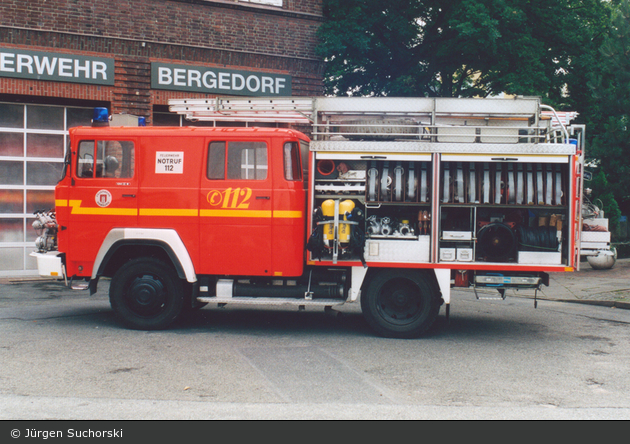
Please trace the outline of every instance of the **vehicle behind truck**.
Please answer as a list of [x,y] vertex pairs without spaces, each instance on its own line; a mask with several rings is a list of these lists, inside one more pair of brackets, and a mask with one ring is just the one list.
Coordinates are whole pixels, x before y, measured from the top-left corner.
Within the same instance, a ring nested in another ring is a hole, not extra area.
[[[471,288],[479,299],[491,296],[504,299],[510,289],[538,289],[549,284],[549,272],[569,272],[579,267],[584,127],[558,125],[538,98],[492,99],[377,98],[297,98],[225,98],[171,101],[171,110],[192,119],[214,121],[216,127],[109,127],[106,122],[71,129],[63,177],[55,189],[55,210],[38,214],[37,258],[40,275],[63,277],[73,287],[80,281],[94,294],[100,278],[111,278],[109,296],[113,310],[124,325],[136,329],[165,329],[184,313],[208,304],[333,308],[345,304],[360,304],[364,318],[379,336],[403,338],[421,337],[433,324],[443,305],[448,318],[452,287]],[[222,126],[227,122],[245,122],[245,126]]]

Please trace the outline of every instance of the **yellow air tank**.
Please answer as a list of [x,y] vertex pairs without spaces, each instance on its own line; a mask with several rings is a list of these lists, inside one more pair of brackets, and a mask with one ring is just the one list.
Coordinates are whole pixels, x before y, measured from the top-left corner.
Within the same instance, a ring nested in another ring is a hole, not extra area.
[[[339,243],[349,243],[351,235],[351,224],[339,223]],[[339,211],[340,215],[343,215],[343,220],[347,220],[347,215],[351,213],[355,206],[354,202],[351,200],[343,200],[339,205]]]
[[329,199],[323,202],[321,206],[322,211],[322,215],[327,218],[331,218],[330,222],[322,225],[323,234],[322,238],[325,245],[328,246],[330,241],[334,239],[334,224],[333,220],[335,211],[335,200]]

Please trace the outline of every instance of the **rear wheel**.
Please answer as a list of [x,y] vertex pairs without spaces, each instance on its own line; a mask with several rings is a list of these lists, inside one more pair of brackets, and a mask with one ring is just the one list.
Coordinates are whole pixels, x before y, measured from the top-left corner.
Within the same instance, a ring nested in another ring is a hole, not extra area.
[[174,321],[181,314],[184,303],[184,293],[183,282],[177,275],[174,269],[158,259],[147,257],[131,260],[122,266],[112,277],[109,294],[112,308],[122,323],[132,329],[151,330],[164,329]]
[[428,330],[437,318],[441,301],[436,285],[431,282],[425,274],[416,270],[381,270],[367,285],[366,289],[361,298],[362,312],[369,325],[381,336],[396,338],[415,338],[420,336]]

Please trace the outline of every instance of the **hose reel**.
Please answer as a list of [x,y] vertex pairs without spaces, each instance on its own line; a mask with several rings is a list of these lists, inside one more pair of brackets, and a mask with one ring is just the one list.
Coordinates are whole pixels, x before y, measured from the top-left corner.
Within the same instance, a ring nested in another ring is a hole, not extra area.
[[558,251],[559,246],[558,231],[555,226],[545,226],[530,228],[519,226],[517,230],[519,246],[519,251],[530,251],[553,252]]
[[517,244],[516,236],[511,227],[504,223],[496,222],[485,225],[481,228],[477,235],[477,250],[481,256],[487,261],[500,262],[506,261],[515,255]]

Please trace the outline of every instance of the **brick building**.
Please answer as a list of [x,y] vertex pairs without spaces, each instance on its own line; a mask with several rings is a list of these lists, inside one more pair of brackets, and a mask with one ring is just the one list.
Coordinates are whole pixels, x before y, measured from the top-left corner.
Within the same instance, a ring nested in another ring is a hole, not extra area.
[[255,96],[322,95],[323,61],[315,55],[317,29],[322,21],[322,0],[3,0],[0,4],[0,276],[32,275],[37,264],[29,257],[36,234],[31,227],[33,211],[54,207],[54,187],[61,173],[68,127],[90,124],[93,107],[107,107],[110,114],[143,117],[147,125],[187,125],[179,116],[168,112],[168,100],[172,98],[199,98],[236,95]]

